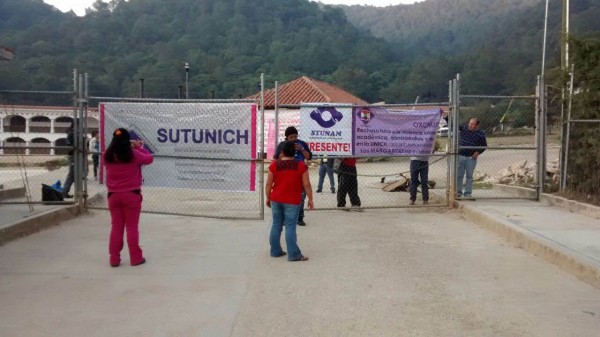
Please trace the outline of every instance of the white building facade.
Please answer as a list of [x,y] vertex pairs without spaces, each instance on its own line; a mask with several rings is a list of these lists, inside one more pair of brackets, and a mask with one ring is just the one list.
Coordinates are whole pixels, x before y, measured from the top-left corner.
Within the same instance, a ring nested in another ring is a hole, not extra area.
[[[50,147],[59,146],[66,146],[66,133],[73,119],[74,107],[29,106],[15,105],[5,105],[0,107],[0,140],[2,147],[0,150],[0,154],[12,154],[53,155],[66,154],[67,149],[53,149]],[[87,127],[88,125],[88,137],[91,132],[99,129],[99,114],[97,110],[88,108]],[[34,146],[40,148],[28,149],[23,147]]]

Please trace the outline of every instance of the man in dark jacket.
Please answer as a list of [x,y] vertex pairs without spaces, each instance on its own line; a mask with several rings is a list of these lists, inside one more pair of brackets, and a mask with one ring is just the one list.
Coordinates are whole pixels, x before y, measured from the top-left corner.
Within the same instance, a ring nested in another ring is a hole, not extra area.
[[[298,138],[298,131],[295,127],[291,126],[285,130],[285,140],[291,142],[295,143],[295,147],[296,151],[295,156],[296,160],[302,161],[311,160],[312,158],[312,153],[309,148],[308,144]],[[299,209],[298,222],[297,224],[300,226],[304,226],[307,224],[303,221],[304,217],[304,207],[306,196],[304,189],[302,195],[302,199],[301,204]],[[278,160],[281,153],[284,142],[280,142],[278,145],[275,153],[273,159]]]
[[[465,197],[470,198],[472,194],[473,174],[476,167],[478,158],[486,149],[459,149],[459,161],[457,181],[457,197]],[[479,129],[480,121],[475,118],[471,118],[467,126],[460,126],[459,129],[460,133],[459,144],[460,147],[486,147],[487,143],[485,133]],[[463,192],[463,180],[466,173],[466,185]]]

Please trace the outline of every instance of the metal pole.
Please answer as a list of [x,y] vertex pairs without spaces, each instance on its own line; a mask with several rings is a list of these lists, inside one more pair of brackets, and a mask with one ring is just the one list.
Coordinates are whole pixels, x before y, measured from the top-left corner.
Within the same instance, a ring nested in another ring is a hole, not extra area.
[[549,11],[549,0],[546,0],[545,12],[544,29],[543,43],[542,62],[541,76],[544,77],[545,75],[545,66],[546,54],[547,34],[548,13]]
[[454,145],[454,158],[455,156],[454,165],[454,171],[455,189],[454,187],[456,193],[461,192],[456,189],[458,185],[458,179],[462,179],[458,175],[458,174],[460,143],[459,125],[460,121],[460,74],[457,74],[454,86],[454,94],[455,92],[454,101],[454,108],[453,129],[454,139],[453,137]]
[[75,190],[74,197],[75,202],[81,204],[83,171],[82,140],[82,122],[81,118],[83,114],[83,105],[82,101],[84,88],[84,78],[83,74],[78,74],[78,92],[77,107],[78,105],[74,128],[74,143],[75,143],[74,160],[75,164],[74,169],[74,182]]
[[265,125],[264,120],[265,116],[264,109],[264,73],[261,73],[260,81],[261,89],[261,97],[260,101],[261,107],[261,133],[260,142],[261,140],[260,148],[260,152],[261,166],[259,175],[259,179],[260,189],[259,187],[260,195],[259,199],[260,205],[260,220],[264,220],[265,216],[265,194],[264,178],[264,170],[265,166],[264,155],[264,147],[265,143],[264,141]]
[[567,184],[568,167],[569,149],[570,144],[571,120],[571,114],[573,91],[574,83],[574,68],[572,64],[571,69],[569,89],[569,98],[567,112],[566,135],[565,142],[564,171],[564,175],[561,178],[562,191],[566,190]]
[[274,149],[276,149],[278,145],[279,135],[279,114],[278,89],[279,91],[278,85],[278,81],[276,81],[275,84],[274,100],[275,110],[275,117],[274,126],[275,132],[274,130],[275,135],[274,140]]
[[547,140],[546,136],[547,132],[547,90],[546,81],[544,77],[540,77],[540,92],[541,98],[540,102],[541,108],[541,113],[540,115],[541,119],[540,124],[541,128],[540,132],[541,142],[541,192],[543,193],[545,189],[546,180],[547,154]]
[[[452,174],[453,161],[453,157],[451,153],[453,138],[452,132],[449,132],[448,139],[446,146],[447,162],[447,172],[446,191],[448,206],[452,207],[456,195],[455,190],[454,183],[452,179],[453,175]],[[449,115],[453,110],[453,100],[454,80],[449,80]],[[452,130],[451,127],[452,125],[451,120],[452,116],[450,114],[447,120],[447,126],[448,130]]]
[[186,75],[185,79],[186,99],[189,99],[189,67],[190,69],[189,63],[186,62],[185,65],[185,69]]
[[540,133],[542,132],[541,125],[541,97],[540,93],[541,87],[541,76],[537,76],[536,81],[536,86],[535,117],[535,124],[536,126],[535,131],[536,153],[536,172],[535,176],[536,192],[536,200],[539,201],[541,188],[542,175],[540,170],[541,166],[541,137]]
[[[139,80],[140,82],[140,92],[139,96],[140,98],[144,98],[144,78],[140,78]],[[87,91],[87,86],[86,89]]]
[[73,144],[71,144],[71,150],[70,148],[71,155],[67,155],[69,162],[68,172],[72,169],[73,172],[74,184],[71,185],[71,188],[75,188],[74,201],[77,201],[76,188],[76,179],[77,169],[76,150],[76,132],[77,118],[79,99],[79,81],[78,83],[79,75],[78,70],[74,68],[73,73],[73,127]]
[[[88,88],[89,86],[89,74],[85,72],[84,77],[84,90],[83,115],[83,135],[87,141],[88,128],[87,121],[88,114],[89,94]],[[83,162],[85,166],[84,171],[85,177],[83,181],[83,206],[87,207],[88,189],[87,179],[89,167],[88,158],[88,153],[87,142],[84,142],[83,146],[84,148]]]
[[569,44],[570,22],[570,0],[566,0],[565,17],[566,22],[565,23],[565,69],[569,69],[570,65],[569,58]]

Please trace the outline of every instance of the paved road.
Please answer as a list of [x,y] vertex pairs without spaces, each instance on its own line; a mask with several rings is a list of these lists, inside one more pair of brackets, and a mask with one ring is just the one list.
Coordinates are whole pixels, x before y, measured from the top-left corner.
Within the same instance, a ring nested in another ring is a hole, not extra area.
[[142,241],[148,263],[139,267],[122,266],[110,269],[107,258],[108,215],[104,212],[97,212],[0,247],[0,337],[55,336],[457,336],[596,336],[600,330],[600,291],[556,267],[521,250],[508,246],[502,239],[467,222],[456,211],[378,210],[361,213],[317,212],[307,215],[308,226],[299,230],[299,244],[311,261],[290,263],[281,258],[268,257],[268,221],[226,221],[152,215],[142,215]]

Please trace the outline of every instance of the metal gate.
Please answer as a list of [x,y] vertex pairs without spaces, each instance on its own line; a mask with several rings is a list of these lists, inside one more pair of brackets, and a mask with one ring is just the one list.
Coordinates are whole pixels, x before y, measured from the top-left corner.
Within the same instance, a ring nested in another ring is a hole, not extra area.
[[[257,185],[255,191],[245,192],[236,192],[192,187],[189,185],[183,188],[169,187],[159,187],[143,186],[143,207],[142,212],[147,213],[171,215],[194,216],[223,219],[264,219],[264,158],[264,143],[261,135],[257,135],[257,159],[218,158],[217,156],[203,155],[188,155],[175,153],[167,155],[155,153],[152,157],[176,161],[183,160],[194,168],[212,166],[227,167],[230,163],[241,162],[255,163],[257,168],[255,172]],[[202,108],[203,104],[220,103],[255,103],[260,106],[261,100],[249,99],[171,99],[86,96],[85,109],[103,102],[172,103],[178,104],[185,103],[198,103],[195,108]],[[89,209],[108,209],[106,186],[100,181],[90,182],[90,198]],[[262,108],[258,115],[257,125],[264,127],[264,112]],[[263,80],[261,75],[261,87],[264,87]]]
[[[84,106],[84,85],[87,75],[73,70],[73,91],[65,91],[1,90],[0,95],[1,112],[0,131],[2,135],[2,143],[0,147],[0,174],[3,178],[0,182],[2,195],[0,204],[28,204],[30,211],[34,212],[34,205],[53,205],[78,204],[84,208],[87,195],[85,180],[87,151],[84,140],[88,134],[87,121]],[[52,185],[59,179],[63,185],[68,176],[72,177],[72,187],[68,194],[74,196],[61,201],[43,200],[42,184]],[[23,105],[23,102],[37,101],[63,101],[65,97],[70,97],[72,107],[58,106]],[[67,145],[65,134],[73,123],[73,144]]]
[[[546,107],[544,84],[538,76],[535,94],[530,96],[470,95],[461,93],[461,83],[460,74],[450,82],[450,113],[448,118],[450,134],[450,151],[452,155],[448,161],[450,180],[450,201],[458,198],[479,199],[529,199],[538,200],[544,183],[546,155],[545,141]],[[467,124],[473,119],[479,122],[478,128],[484,131],[487,139],[487,146],[471,144],[467,138],[461,139],[461,132],[469,133]],[[480,158],[473,159],[471,153],[482,151]],[[472,183],[472,191],[467,187]],[[461,185],[462,174],[465,179]]]

